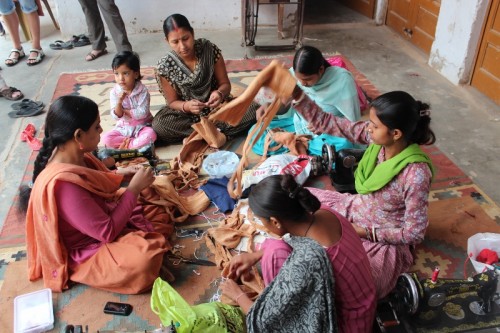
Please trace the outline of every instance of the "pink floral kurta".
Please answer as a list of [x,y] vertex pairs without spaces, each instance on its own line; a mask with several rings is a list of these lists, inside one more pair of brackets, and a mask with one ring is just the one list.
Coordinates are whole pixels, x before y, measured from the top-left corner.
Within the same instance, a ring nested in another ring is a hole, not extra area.
[[[347,220],[361,227],[375,228],[375,232],[378,242],[374,243],[363,239],[363,244],[368,255],[379,298],[384,296],[393,289],[400,274],[408,270],[413,262],[413,257],[409,246],[417,244],[423,240],[428,223],[428,198],[432,174],[429,166],[425,163],[411,163],[382,189],[368,194],[354,194],[342,193],[310,188],[311,192],[317,196],[323,204],[328,205],[347,218]],[[344,137],[355,143],[365,144],[370,143],[369,134],[366,130],[368,123],[364,121],[352,122],[321,111],[307,96],[303,96],[293,107],[318,131]],[[385,151],[383,146],[378,157],[378,163],[385,161]]]

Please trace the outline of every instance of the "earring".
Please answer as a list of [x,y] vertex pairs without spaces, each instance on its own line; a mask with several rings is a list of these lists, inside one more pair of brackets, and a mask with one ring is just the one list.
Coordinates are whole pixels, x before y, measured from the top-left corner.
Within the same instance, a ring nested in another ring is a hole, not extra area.
[[277,226],[278,229],[281,229],[281,225],[279,223]]
[[80,150],[83,150],[84,148],[82,144],[83,143],[79,143],[79,146]]

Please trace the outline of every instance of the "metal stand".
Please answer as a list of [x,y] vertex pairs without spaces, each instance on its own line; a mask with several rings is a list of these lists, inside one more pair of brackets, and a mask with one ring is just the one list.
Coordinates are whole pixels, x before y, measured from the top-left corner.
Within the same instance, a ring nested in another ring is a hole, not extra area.
[[[270,51],[291,50],[302,46],[303,27],[304,7],[305,0],[253,0],[242,0],[242,47],[245,47],[245,58],[247,58],[246,46],[255,46],[256,50]],[[255,45],[255,39],[257,32],[259,7],[262,5],[278,5],[278,33],[282,33],[282,24],[284,5],[297,5],[297,9],[295,31],[292,45],[277,45],[261,46]]]

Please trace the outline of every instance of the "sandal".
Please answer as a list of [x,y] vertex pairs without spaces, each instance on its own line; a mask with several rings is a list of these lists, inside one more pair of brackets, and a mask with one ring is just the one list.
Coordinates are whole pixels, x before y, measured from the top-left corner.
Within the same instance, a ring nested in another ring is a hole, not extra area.
[[[23,93],[18,89],[14,87],[9,87],[3,90],[0,90],[0,97],[3,97],[7,99],[7,100],[16,101],[24,97]],[[14,97],[14,96],[16,92],[20,93],[18,95]]]
[[44,105],[45,104],[41,101],[34,101],[30,99],[24,99],[20,102],[17,102],[12,104],[11,107],[13,110],[17,111],[21,109],[22,107],[26,107],[28,106],[36,108],[37,107],[43,107]]
[[[105,49],[104,49],[100,51],[96,50],[94,50],[88,53],[86,57],[85,58],[86,61],[92,61],[108,53],[109,52]],[[95,51],[98,52],[97,54],[91,52]]]
[[21,134],[21,141],[26,142],[27,142],[31,149],[35,151],[41,150],[42,144],[39,139],[35,137],[36,130],[33,124],[28,124],[24,131]]
[[[22,47],[20,49],[16,49],[16,48],[11,49],[9,56],[5,61],[5,64],[9,67],[13,66],[19,62],[19,60],[25,57],[25,53]],[[12,57],[13,53],[19,55],[16,57]]]
[[87,36],[83,35],[78,35],[80,36],[75,36],[73,37],[77,39],[73,41],[73,45],[76,47],[80,47],[84,46],[89,45],[91,44],[90,40]]
[[[27,65],[29,66],[33,66],[39,64],[43,59],[45,55],[42,49],[31,49],[30,51],[30,55],[27,60]],[[31,53],[35,53],[38,54],[34,57],[31,56]]]
[[35,116],[43,113],[44,106],[37,107],[31,106],[22,106],[19,110],[15,110],[8,113],[8,116],[12,118],[26,117]]

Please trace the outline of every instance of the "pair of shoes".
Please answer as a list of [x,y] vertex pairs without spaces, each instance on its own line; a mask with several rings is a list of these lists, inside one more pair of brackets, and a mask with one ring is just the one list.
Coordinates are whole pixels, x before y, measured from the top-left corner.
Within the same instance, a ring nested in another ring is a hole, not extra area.
[[[3,97],[7,99],[7,100],[16,101],[24,97],[23,93],[21,91],[14,87],[9,87],[3,90],[0,90],[0,97]],[[14,94],[18,92],[19,94],[15,97],[14,98]]]
[[23,107],[27,107],[27,106],[35,108],[44,106],[44,103],[41,101],[34,101],[30,99],[23,99],[21,102],[13,103],[11,106],[12,109],[16,111],[20,110]]
[[23,132],[22,132],[20,137],[22,142],[27,142],[32,150],[37,151],[42,147],[42,143],[40,142],[38,138],[35,137],[36,130],[33,124],[28,124]]
[[[104,50],[98,51],[99,50],[94,50],[88,53],[86,57],[85,58],[86,61],[92,61],[108,53],[108,52],[105,48]],[[93,52],[93,51],[97,52],[96,54],[91,52]]]
[[74,35],[71,41],[75,47],[80,47],[92,44],[90,40],[86,35],[82,34],[77,36]]
[[[5,64],[9,67],[16,65],[19,61],[21,59],[25,57],[25,53],[22,47],[20,49],[16,49],[16,48],[11,49],[9,56],[5,61]],[[17,58],[12,57],[13,54],[17,54],[18,55]]]
[[[32,49],[28,52],[30,52],[30,55],[27,60],[27,65],[29,66],[33,66],[38,64],[42,61],[45,56],[45,55],[42,49]],[[34,57],[31,56],[31,53],[36,53],[36,56]]]
[[61,40],[56,40],[55,42],[50,44],[49,47],[54,50],[60,50],[64,49],[68,50],[73,48],[74,46],[72,42],[72,41],[65,42]]
[[44,108],[43,102],[38,102],[32,101],[28,99],[24,99],[23,101],[13,104],[11,108],[15,111],[8,112],[8,116],[12,118],[26,117],[35,116],[42,113]]

